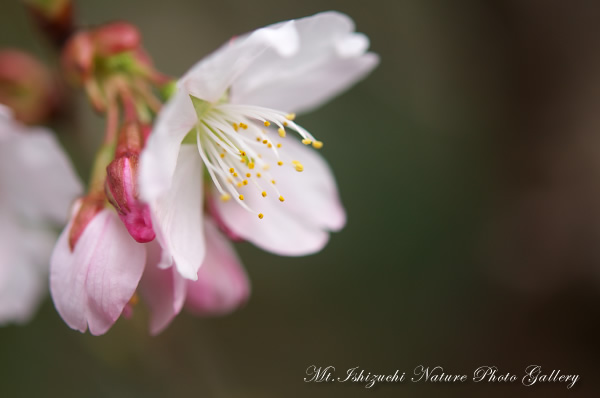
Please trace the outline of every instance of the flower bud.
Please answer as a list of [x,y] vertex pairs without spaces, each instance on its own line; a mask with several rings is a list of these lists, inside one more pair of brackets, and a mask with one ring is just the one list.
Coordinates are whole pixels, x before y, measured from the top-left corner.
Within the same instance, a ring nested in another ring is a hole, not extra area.
[[66,44],[61,55],[61,60],[64,72],[68,79],[74,83],[81,84],[92,78],[94,70],[94,46],[91,35],[85,30],[74,35]]
[[141,44],[141,36],[139,30],[134,26],[125,22],[115,22],[101,26],[91,32],[92,39],[97,56],[109,56],[118,54],[123,52],[136,50]]
[[56,84],[47,68],[34,57],[22,51],[8,49],[0,51],[0,103],[6,105],[12,109],[17,119],[28,124],[40,124],[55,110],[59,97]]
[[142,133],[138,125],[134,123],[128,123],[122,129],[117,147],[115,159],[107,166],[107,176],[105,186],[105,191],[109,201],[115,208],[131,236],[137,241],[142,243],[152,241],[155,237],[148,205],[140,201],[137,182],[138,174],[139,155],[142,147]]

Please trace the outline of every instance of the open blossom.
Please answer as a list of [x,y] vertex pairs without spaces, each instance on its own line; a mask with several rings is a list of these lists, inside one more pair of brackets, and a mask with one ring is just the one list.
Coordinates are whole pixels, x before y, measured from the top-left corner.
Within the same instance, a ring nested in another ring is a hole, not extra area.
[[14,120],[8,108],[0,105],[0,324],[11,322],[25,322],[32,316],[47,289],[47,277],[50,254],[56,239],[55,227],[64,224],[68,215],[68,210],[73,201],[82,191],[81,185],[61,147],[50,131],[39,127],[27,127]]
[[[51,291],[57,310],[70,327],[97,335],[105,333],[121,315],[127,315],[140,297],[151,311],[150,329],[153,334],[162,331],[184,306],[195,314],[225,314],[247,301],[251,289],[248,278],[228,238],[246,239],[267,250],[284,255],[303,255],[322,249],[330,233],[345,225],[345,213],[339,199],[333,175],[324,160],[316,153],[324,144],[295,122],[295,113],[316,107],[362,78],[376,66],[379,57],[367,52],[368,38],[355,32],[352,21],[343,14],[328,12],[306,18],[273,25],[235,39],[196,65],[178,82],[176,93],[160,111],[149,139],[127,122],[120,133],[116,148],[96,174],[98,181],[78,203],[69,224],[60,237],[52,256],[50,281]],[[110,101],[97,101],[100,107],[110,109]],[[125,105],[126,119],[135,120]],[[87,81],[95,81],[92,68]],[[299,134],[302,144],[293,138],[291,134]],[[96,98],[99,91],[91,90],[91,98]]]
[[[206,199],[215,216],[231,234],[249,241],[266,250],[283,255],[302,255],[318,251],[326,244],[330,231],[340,230],[345,223],[345,213],[338,197],[335,181],[327,164],[309,145],[319,150],[324,144],[295,122],[295,113],[313,109],[350,86],[370,72],[378,63],[377,55],[367,52],[369,42],[366,36],[354,32],[353,22],[348,16],[335,12],[325,12],[311,17],[279,23],[236,38],[194,66],[177,84],[177,91],[160,113],[141,160],[140,173],[140,195],[149,203],[158,240],[168,256],[166,264],[173,263],[184,277],[194,279],[207,249],[202,224],[202,201]],[[212,182],[206,190],[202,182],[205,171]],[[291,138],[292,133],[300,136],[302,144]]]

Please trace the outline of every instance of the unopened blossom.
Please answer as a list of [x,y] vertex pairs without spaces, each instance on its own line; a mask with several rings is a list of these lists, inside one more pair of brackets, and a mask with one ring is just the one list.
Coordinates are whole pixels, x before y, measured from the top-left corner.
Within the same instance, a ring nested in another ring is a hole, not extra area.
[[[207,200],[215,216],[232,235],[245,239],[266,250],[283,255],[302,255],[318,251],[326,244],[330,231],[340,230],[345,223],[345,213],[338,196],[334,178],[328,166],[316,151],[325,145],[295,121],[295,114],[315,108],[351,86],[371,71],[378,63],[378,56],[367,51],[369,43],[367,36],[355,32],[352,20],[346,14],[326,12],[314,16],[275,24],[235,38],[197,64],[178,81],[176,93],[161,111],[141,159],[140,178],[140,194],[150,205],[156,234],[170,261],[185,278],[194,279],[208,247],[203,230],[203,200]],[[202,183],[205,173],[209,176],[208,185]]]
[[40,127],[27,127],[14,120],[8,108],[0,105],[0,324],[14,322],[21,323],[30,319],[47,290],[47,279],[50,254],[57,237],[54,229],[66,222],[69,208],[76,197],[81,193],[82,187],[67,158],[59,144],[50,131]]

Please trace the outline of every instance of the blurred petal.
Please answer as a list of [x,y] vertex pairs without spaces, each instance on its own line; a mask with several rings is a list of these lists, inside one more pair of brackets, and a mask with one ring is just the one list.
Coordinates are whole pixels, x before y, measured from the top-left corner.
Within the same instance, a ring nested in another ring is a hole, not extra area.
[[0,325],[13,322],[20,323],[27,322],[34,313],[47,290],[47,276],[48,262],[56,237],[52,230],[22,225],[15,219],[14,214],[0,214],[0,251],[1,255],[0,260]]
[[319,106],[349,88],[368,74],[379,62],[378,55],[371,53],[365,53],[369,45],[369,40],[364,34],[354,33],[354,22],[345,14],[329,11],[295,21],[300,43],[299,50],[289,57],[283,57],[274,51],[267,51],[258,58],[234,81],[231,87],[231,103],[250,104],[292,112],[307,111]]
[[188,279],[196,280],[198,269],[204,258],[205,254],[204,234],[202,227],[202,163],[195,146],[189,145],[183,145],[180,152],[171,188],[159,198],[150,204],[155,231],[160,244],[165,252],[165,256],[168,260],[163,264],[168,266],[174,263],[182,276]]
[[185,303],[187,309],[196,314],[203,315],[213,314],[218,315],[227,314],[246,302],[250,293],[250,287],[248,278],[231,244],[218,230],[211,220],[205,220],[205,232],[207,251],[205,259],[198,273],[198,281],[188,281],[187,297]]
[[120,316],[125,306],[133,295],[143,272],[146,259],[146,251],[145,246],[134,241],[130,236],[116,214],[109,210],[103,210],[89,223],[76,245],[73,252],[70,251],[68,241],[70,225],[62,232],[51,259],[50,285],[52,297],[60,315],[71,328],[84,332],[89,327],[91,335],[103,335]]
[[16,211],[33,220],[41,218],[62,224],[67,220],[69,208],[74,199],[82,193],[82,186],[69,161],[57,140],[49,130],[42,128],[29,128],[6,118],[6,115],[0,115],[0,178],[3,194],[6,200],[10,200],[10,205]]
[[140,285],[140,292],[144,301],[148,305],[150,312],[150,334],[156,335],[166,328],[172,320],[181,310],[183,306],[187,289],[186,281],[177,271],[175,267],[164,269],[159,268],[159,264],[161,260],[161,250],[159,245],[155,242],[146,244],[148,252],[148,261]]

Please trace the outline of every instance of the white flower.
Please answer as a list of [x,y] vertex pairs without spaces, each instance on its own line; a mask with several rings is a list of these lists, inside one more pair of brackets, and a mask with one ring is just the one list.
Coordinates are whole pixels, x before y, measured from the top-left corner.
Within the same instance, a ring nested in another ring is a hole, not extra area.
[[[184,277],[194,280],[206,250],[202,228],[202,201],[205,194],[210,208],[230,232],[266,250],[283,255],[302,255],[318,251],[326,244],[330,231],[340,230],[345,223],[345,214],[338,197],[335,181],[327,165],[313,149],[305,147],[289,136],[296,132],[305,144],[319,148],[324,145],[294,121],[295,113],[315,108],[361,79],[377,65],[379,56],[367,52],[368,37],[354,31],[353,21],[347,16],[336,12],[325,12],[311,17],[275,24],[236,38],[197,64],[179,80],[176,93],[159,114],[154,130],[142,155],[140,173],[141,197],[150,204],[157,238],[169,256],[167,263],[174,264]],[[213,183],[208,192],[203,192],[204,169]]]
[[33,314],[47,289],[47,277],[49,260],[57,235],[53,228],[61,225],[66,221],[70,204],[82,191],[81,185],[61,147],[50,131],[43,128],[33,128],[27,127],[14,120],[6,107],[0,105],[0,324],[12,322],[22,323],[27,321]]

